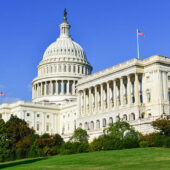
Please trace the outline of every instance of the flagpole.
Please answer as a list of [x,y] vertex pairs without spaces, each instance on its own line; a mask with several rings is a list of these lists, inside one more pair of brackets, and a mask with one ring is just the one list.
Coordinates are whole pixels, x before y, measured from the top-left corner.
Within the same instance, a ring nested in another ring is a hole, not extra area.
[[139,60],[139,46],[138,33],[138,28],[137,31],[137,54]]

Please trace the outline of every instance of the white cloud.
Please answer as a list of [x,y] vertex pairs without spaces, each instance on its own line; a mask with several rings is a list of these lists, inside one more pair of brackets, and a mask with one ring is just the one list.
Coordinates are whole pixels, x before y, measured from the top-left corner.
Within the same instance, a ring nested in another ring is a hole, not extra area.
[[0,103],[13,103],[18,101],[22,99],[17,98],[7,97],[0,97]]

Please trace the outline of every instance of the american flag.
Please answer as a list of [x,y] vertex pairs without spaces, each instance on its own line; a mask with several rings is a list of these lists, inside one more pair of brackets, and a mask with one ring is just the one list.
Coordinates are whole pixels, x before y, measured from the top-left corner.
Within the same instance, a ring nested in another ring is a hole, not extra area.
[[145,36],[143,32],[142,34],[142,32],[138,30],[138,36]]
[[0,91],[0,96],[6,96],[5,93],[1,92]]

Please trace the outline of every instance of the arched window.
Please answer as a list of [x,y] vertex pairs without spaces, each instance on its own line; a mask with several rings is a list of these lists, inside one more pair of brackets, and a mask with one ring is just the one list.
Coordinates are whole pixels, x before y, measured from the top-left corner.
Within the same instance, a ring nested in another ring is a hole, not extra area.
[[123,121],[126,121],[127,119],[127,115],[125,113],[123,116]]
[[133,120],[135,120],[135,114],[133,113],[130,114],[130,118],[131,122]]
[[116,122],[120,121],[120,117],[118,116],[116,116]]
[[145,118],[145,114],[144,111],[141,115],[141,118],[144,119]]
[[94,128],[94,122],[92,120],[90,123],[90,130],[93,130]]
[[152,115],[150,112],[148,115],[148,117],[149,119]]
[[96,129],[100,129],[100,121],[98,119],[96,122]]
[[82,123],[81,124],[80,122],[79,127],[82,128]]
[[113,123],[113,118],[111,116],[109,119],[109,123]]
[[84,125],[86,131],[87,129],[88,131],[88,123],[86,121]]
[[103,122],[103,127],[106,127],[106,119],[104,117]]

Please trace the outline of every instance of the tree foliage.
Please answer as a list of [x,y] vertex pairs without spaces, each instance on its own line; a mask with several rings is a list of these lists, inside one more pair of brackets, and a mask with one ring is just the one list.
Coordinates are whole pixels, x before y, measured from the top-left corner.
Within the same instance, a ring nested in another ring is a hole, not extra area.
[[84,143],[88,143],[89,134],[88,136],[87,131],[80,128],[78,128],[76,129],[75,130],[71,138],[70,137],[70,141]]
[[152,126],[157,130],[161,133],[160,134],[167,136],[170,136],[170,120],[167,118],[163,118],[165,119],[158,119],[152,122]]

